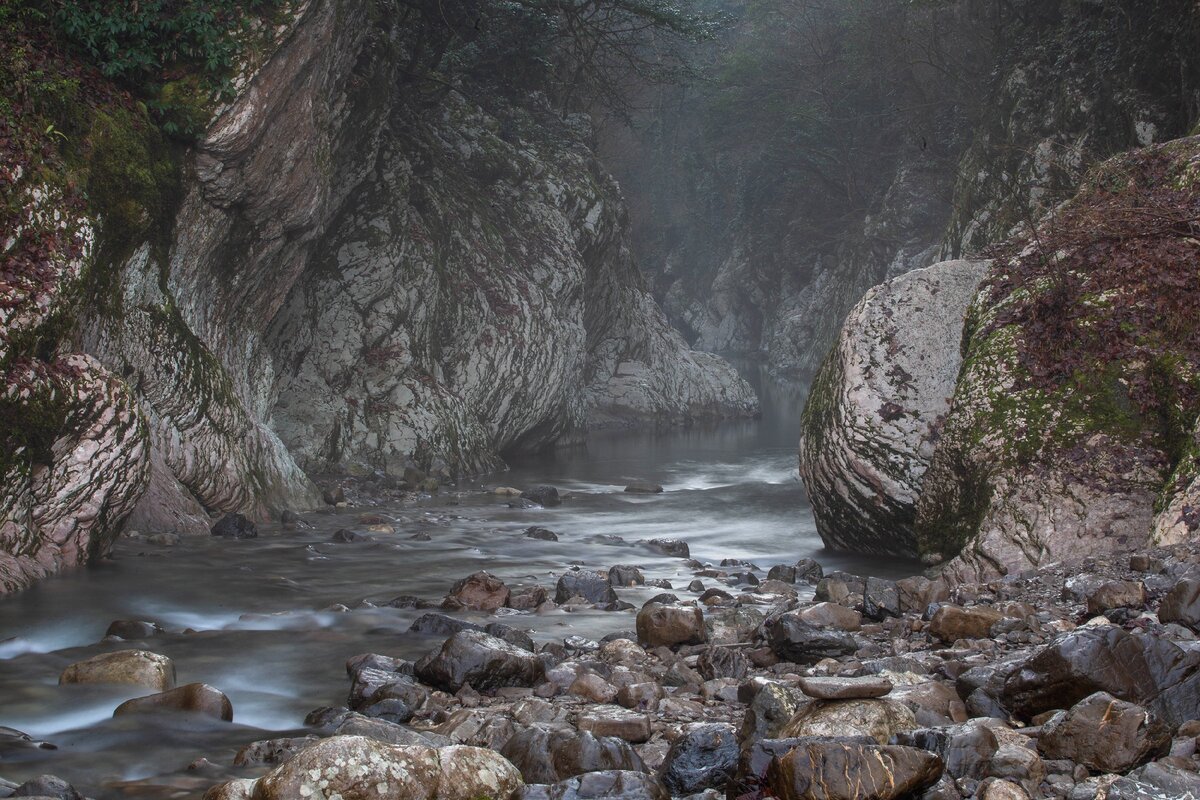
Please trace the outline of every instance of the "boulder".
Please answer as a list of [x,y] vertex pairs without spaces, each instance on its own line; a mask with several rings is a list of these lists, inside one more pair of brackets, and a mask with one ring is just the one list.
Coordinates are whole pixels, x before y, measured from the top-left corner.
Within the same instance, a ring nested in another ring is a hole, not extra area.
[[635,712],[617,705],[597,705],[580,712],[576,721],[577,728],[581,731],[586,731],[598,737],[615,737],[636,744],[648,741],[652,733],[651,719],[648,714]]
[[453,603],[454,607],[486,612],[492,612],[509,604],[511,593],[507,586],[499,579],[484,571],[479,571],[453,584],[447,600]]
[[1162,623],[1176,623],[1195,630],[1200,629],[1200,580],[1193,578],[1187,578],[1180,581],[1171,588],[1163,598],[1158,609],[1158,617]]
[[940,605],[930,621],[929,630],[930,634],[950,644],[960,639],[980,639],[989,637],[991,626],[1004,618],[1001,613],[987,606],[974,606],[966,608],[951,604]]
[[662,646],[670,647],[686,644],[701,644],[707,640],[707,631],[705,627],[703,613],[699,608],[692,606],[648,602],[639,612],[636,619],[637,637],[643,646],[653,647]]
[[609,581],[603,576],[593,570],[579,569],[564,573],[560,578],[557,584],[555,594],[555,603],[562,604],[574,597],[581,597],[590,603],[606,605],[616,602],[618,598]]
[[445,642],[441,649],[422,658],[415,666],[415,675],[424,683],[452,693],[469,683],[478,691],[517,686],[533,687],[544,678],[544,662],[532,653],[481,631],[464,630],[457,633]]
[[255,524],[245,516],[239,513],[228,513],[210,528],[211,536],[239,539],[255,538],[259,535]]
[[538,526],[531,526],[525,530],[524,535],[528,538],[539,540],[556,542],[560,540],[558,536],[553,530]]
[[838,603],[822,602],[799,610],[795,613],[800,620],[814,626],[852,632],[860,630],[862,616],[859,612]]
[[874,620],[881,620],[891,617],[895,617],[901,614],[899,595],[896,582],[874,577],[868,577],[865,584],[863,599],[863,615]]
[[[800,704],[795,694],[785,687],[776,683],[765,683],[749,698],[740,695],[739,700],[748,701],[739,736],[743,747],[753,742],[768,739],[777,739],[781,733],[793,719]],[[749,688],[745,683],[742,688]]]
[[779,658],[801,664],[813,664],[825,658],[837,658],[852,654],[858,650],[859,644],[852,634],[821,628],[804,621],[798,612],[789,612],[780,616],[768,629],[769,640],[773,651]]
[[519,497],[545,507],[553,507],[561,505],[561,499],[558,491],[556,487],[547,485],[540,485],[531,488],[521,493]]
[[643,762],[627,741],[613,737],[597,737],[585,731],[576,731],[566,727],[539,723],[517,732],[499,751],[519,769],[526,782],[551,784],[585,773],[610,770],[646,771]]
[[654,538],[656,539],[642,540],[640,543],[645,545],[651,549],[664,555],[685,559],[690,557],[690,548],[686,542],[678,539],[670,538]]
[[303,737],[285,737],[273,739],[256,741],[241,748],[235,755],[233,762],[234,766],[251,766],[259,764],[281,764],[293,757],[303,749],[320,740],[318,736],[305,736]]
[[584,774],[547,786],[528,786],[522,800],[670,800],[670,794],[655,776],[641,772],[624,770],[606,770]]
[[1068,759],[1096,771],[1110,773],[1124,773],[1166,750],[1171,740],[1171,731],[1163,721],[1143,707],[1120,700],[1105,692],[1097,692],[1085,698],[1065,712],[1060,712],[1044,725],[1038,740],[1039,751],[1051,759]]
[[21,784],[12,790],[11,797],[30,798],[42,798],[42,800],[85,800],[84,796],[65,780],[52,775],[40,775]]
[[800,472],[813,507],[819,533],[827,546],[839,550],[914,557],[919,554],[912,520],[924,475],[932,456],[936,424],[948,412],[962,360],[960,350],[964,314],[988,267],[988,262],[950,261],[909,272],[871,289],[847,316],[836,345],[815,377],[802,417]]
[[1094,616],[1102,615],[1113,609],[1124,608],[1134,608],[1139,610],[1146,605],[1146,587],[1141,581],[1107,581],[1089,592],[1086,599],[1087,614]]
[[936,783],[944,770],[941,760],[934,754],[914,748],[898,746],[883,746],[832,741],[810,741],[799,744],[784,754],[773,758],[767,773],[767,781],[773,795],[783,800],[891,800],[919,796],[920,792]]
[[174,663],[165,656],[142,650],[125,650],[99,655],[70,665],[60,674],[59,685],[74,684],[92,684],[96,683],[137,685],[157,691],[164,691],[174,688],[176,676]]
[[611,585],[616,586],[626,587],[645,584],[645,578],[641,569],[636,566],[630,565],[614,565],[608,571],[608,579]]
[[887,744],[894,734],[919,728],[913,713],[901,703],[886,699],[861,699],[857,700],[813,701],[800,705],[796,713],[780,731],[777,738],[791,738],[809,736],[868,736],[881,744]]
[[746,676],[750,668],[749,661],[738,648],[718,647],[709,647],[700,653],[697,659],[696,670],[705,680],[729,679],[740,680]]
[[436,636],[449,636],[464,630],[482,630],[482,626],[441,613],[431,612],[418,617],[409,627],[407,632]]
[[1093,693],[1103,691],[1123,700],[1145,706],[1174,727],[1189,719],[1200,718],[1200,652],[1183,649],[1167,639],[1153,635],[1132,635],[1113,625],[1089,625],[1070,631],[1022,660],[1004,682],[1000,698],[1006,708],[1025,720],[1047,711],[1069,708]]
[[150,638],[165,632],[161,626],[154,622],[134,620],[118,620],[111,623],[104,636],[116,636],[126,640]]
[[438,749],[422,745],[398,746],[358,736],[334,736],[307,747],[258,781],[253,793],[254,800],[333,800],[337,798],[360,800],[476,800],[483,797],[505,800],[516,797],[524,786],[516,768],[495,752],[481,748],[454,745]]
[[660,777],[665,787],[674,795],[691,795],[708,788],[722,788],[732,777],[738,764],[738,742],[735,730],[730,724],[695,724],[686,727],[683,733],[672,744],[660,771]]
[[129,700],[118,706],[114,712],[113,717],[129,714],[163,711],[198,713],[225,721],[233,721],[233,707],[227,696],[216,688],[202,683],[192,683],[171,690]]

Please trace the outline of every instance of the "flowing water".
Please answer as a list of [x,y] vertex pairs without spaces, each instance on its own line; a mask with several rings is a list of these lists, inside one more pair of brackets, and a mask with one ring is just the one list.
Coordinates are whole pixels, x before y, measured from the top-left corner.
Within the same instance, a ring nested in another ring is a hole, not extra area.
[[[598,437],[581,449],[566,451],[396,507],[351,508],[305,515],[311,529],[287,532],[274,525],[260,526],[260,538],[243,541],[190,536],[173,548],[124,539],[110,562],[70,573],[0,602],[0,722],[57,746],[48,750],[0,740],[0,777],[19,782],[44,773],[60,775],[94,797],[199,797],[216,780],[246,774],[230,767],[236,749],[251,741],[302,732],[304,715],[318,706],[343,704],[348,687],[344,660],[364,651],[416,659],[441,640],[405,632],[424,609],[373,607],[401,594],[439,600],[455,580],[483,568],[515,587],[540,584],[552,591],[558,575],[574,563],[600,568],[635,563],[651,578],[669,579],[680,598],[695,597],[684,588],[695,576],[684,560],[657,554],[637,541],[665,537],[685,539],[694,558],[715,564],[726,558],[747,559],[763,569],[813,556],[826,567],[882,576],[913,574],[912,564],[849,557],[823,551],[796,470],[795,453],[803,389],[764,380],[754,371],[763,404],[763,418],[702,429]],[[205,682],[225,691],[234,704],[234,725],[183,715],[111,716],[116,704],[144,692],[115,686],[57,686],[58,675],[69,662],[134,645],[172,657],[180,683]],[[556,612],[505,616],[502,621],[529,630],[537,641],[579,634],[593,638],[633,627],[633,612]],[[569,495],[560,508],[515,510],[486,490],[496,486],[526,486],[550,483]],[[354,524],[365,510],[386,516],[397,532],[377,535],[375,543],[330,543],[331,532]],[[99,643],[110,621],[120,619],[155,620],[168,632],[139,643]],[[633,479],[662,484],[662,495],[634,495],[622,490]],[[531,524],[557,531],[558,543],[526,538],[522,533]],[[661,589],[619,589],[620,598],[638,605]],[[211,763],[189,770],[188,765],[203,756]],[[428,541],[409,538],[427,532]]]

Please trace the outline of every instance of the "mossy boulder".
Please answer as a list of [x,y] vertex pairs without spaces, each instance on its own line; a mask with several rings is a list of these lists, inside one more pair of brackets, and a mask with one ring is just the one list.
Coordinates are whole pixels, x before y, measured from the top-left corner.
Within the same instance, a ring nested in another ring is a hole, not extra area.
[[1200,248],[1194,236],[1200,201],[1194,182],[1200,167],[1200,139],[1190,138],[1113,158],[1091,172],[1077,196],[1034,232],[1014,239],[1002,248],[967,317],[962,372],[917,504],[916,529],[919,551],[931,560],[951,559],[945,570],[950,577],[975,578],[1006,574],[1049,561],[1146,546],[1152,539],[1177,540],[1200,530],[1200,516],[1191,511],[1196,495],[1196,418],[1200,408],[1200,281],[1195,280]]

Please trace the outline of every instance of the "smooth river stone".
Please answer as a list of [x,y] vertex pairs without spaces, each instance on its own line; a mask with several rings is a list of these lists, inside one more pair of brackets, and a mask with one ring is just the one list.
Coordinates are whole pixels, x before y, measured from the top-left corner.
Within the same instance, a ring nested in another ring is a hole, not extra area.
[[801,690],[810,697],[826,700],[870,699],[885,696],[893,689],[893,684],[885,678],[873,676],[863,677],[801,677],[799,683]]

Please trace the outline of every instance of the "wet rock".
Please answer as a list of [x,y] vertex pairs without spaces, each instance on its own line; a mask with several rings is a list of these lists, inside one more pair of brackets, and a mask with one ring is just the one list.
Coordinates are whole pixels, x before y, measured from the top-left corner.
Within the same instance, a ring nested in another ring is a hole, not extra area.
[[545,507],[553,507],[561,505],[561,499],[557,488],[549,485],[540,485],[531,488],[521,493],[520,498],[524,499]]
[[255,800],[296,800],[300,798],[353,798],[357,800],[389,800],[400,797],[410,800],[472,800],[481,796],[507,800],[521,791],[522,783],[514,768],[493,752],[479,748],[452,746],[439,750],[421,746],[396,746],[357,736],[334,736],[307,748],[259,780],[254,792]]
[[696,670],[705,680],[712,680],[725,678],[739,680],[745,678],[750,668],[749,662],[739,649],[723,647],[708,647],[698,655]]
[[364,668],[353,672],[348,701],[349,708],[362,712],[367,716],[381,716],[395,722],[407,722],[428,697],[428,691],[417,684],[410,676],[392,671],[370,668]]
[[659,702],[664,696],[664,690],[660,684],[653,682],[641,682],[622,686],[617,693],[617,701],[622,707],[640,711],[657,709]]
[[568,687],[567,692],[587,699],[596,703],[611,703],[616,697],[618,692],[617,688],[597,674],[590,672],[585,672],[577,677]]
[[464,630],[483,630],[482,626],[440,613],[432,612],[423,615],[415,620],[409,627],[408,632],[434,636],[449,636]]
[[656,777],[642,772],[611,770],[583,774],[549,786],[528,786],[522,800],[670,800],[670,794]]
[[118,706],[113,713],[114,717],[129,714],[163,711],[198,713],[225,721],[233,721],[233,707],[227,696],[216,688],[202,683],[192,683],[171,690],[129,700]]
[[667,538],[657,538],[649,540],[642,540],[640,543],[645,545],[655,551],[664,555],[681,558],[690,558],[690,549],[687,543],[679,539]]
[[943,602],[949,599],[949,589],[944,581],[932,581],[922,576],[913,576],[896,581],[897,590],[899,598],[900,610],[905,613],[914,612],[918,613],[922,612],[932,603]]
[[620,706],[608,705],[599,705],[580,712],[576,722],[577,728],[599,737],[611,736],[636,744],[648,741],[652,733],[651,719],[649,715],[629,710]]
[[797,582],[802,581],[814,585],[818,583],[824,576],[823,568],[818,562],[810,558],[802,558],[797,561],[795,565]]
[[417,532],[406,538],[411,541],[425,542],[432,541],[432,536],[426,532]]
[[506,504],[508,508],[522,510],[527,509],[542,508],[541,504],[535,502],[529,499],[522,497],[517,497],[507,503]]
[[555,602],[559,604],[565,603],[573,597],[583,597],[588,603],[601,604],[609,604],[617,601],[617,595],[606,578],[594,571],[582,569],[567,572],[562,575],[557,584],[555,594]]
[[697,724],[688,726],[682,735],[673,742],[660,772],[660,778],[667,789],[674,795],[684,795],[696,793],[708,788],[722,788],[732,777],[738,764],[738,744],[735,729],[729,724]]
[[861,608],[867,580],[859,576],[839,571],[835,571],[824,577],[816,584],[814,599],[820,602],[831,602],[854,608]]
[[636,632],[626,632],[623,636],[605,641],[600,646],[597,652],[597,656],[606,663],[634,666],[643,664],[647,656],[646,651],[635,642]]
[[663,646],[670,647],[686,644],[700,644],[706,641],[707,633],[704,623],[703,612],[697,607],[681,605],[666,605],[650,601],[639,612],[636,619],[637,636],[641,645],[651,647]]
[[705,584],[698,578],[690,582],[687,587],[688,591],[697,593],[705,591]]
[[612,737],[597,737],[587,732],[579,732],[566,727],[543,724],[536,724],[512,736],[499,752],[517,767],[527,783],[554,783],[585,773],[610,770],[628,770],[645,772],[644,764],[628,742]]
[[535,645],[528,633],[503,623],[494,622],[484,626],[484,632],[531,652],[535,651]]
[[864,677],[802,677],[799,682],[800,689],[809,697],[826,700],[868,699],[882,697],[892,691],[894,685],[885,678],[874,676]]
[[767,580],[776,580],[791,584],[796,583],[796,567],[792,565],[775,565],[768,570]]
[[260,764],[281,764],[292,758],[301,750],[319,740],[318,736],[306,736],[302,737],[288,737],[257,741],[243,747],[236,754],[233,761],[234,766],[250,766]]
[[780,732],[778,738],[791,738],[807,736],[869,736],[881,744],[887,744],[894,734],[919,728],[914,715],[905,705],[894,701],[883,699],[865,699],[861,700],[813,701],[800,705],[796,713]]
[[1044,726],[1038,741],[1040,751],[1050,758],[1071,760],[1100,772],[1123,773],[1165,751],[1170,742],[1171,732],[1161,719],[1140,706],[1120,700],[1105,692],[1097,692],[1084,699],[1065,712],[1058,714]]
[[322,497],[325,504],[332,506],[347,502],[344,490],[341,486],[337,486],[323,490]]
[[553,530],[538,526],[531,526],[525,530],[524,535],[528,538],[539,540],[556,542],[560,540],[558,536]]
[[960,639],[976,639],[987,638],[992,625],[1003,619],[1003,615],[994,609],[984,606],[975,606],[967,608],[952,604],[943,604],[937,610],[930,621],[929,633],[947,643],[952,643]]
[[1105,691],[1121,699],[1146,706],[1171,725],[1178,725],[1186,720],[1200,717],[1200,652],[1186,651],[1167,639],[1152,635],[1133,636],[1115,625],[1089,625],[1067,633],[1024,659],[1003,684],[1001,700],[1015,715],[1028,719],[1045,711],[1068,708],[1094,692]]
[[381,719],[367,717],[358,713],[350,713],[340,718],[332,731],[338,736],[356,736],[363,737],[386,744],[400,746],[443,746],[453,743],[444,737],[438,737],[436,733],[427,731],[423,733],[419,733],[405,726]]
[[210,535],[227,538],[242,539],[256,538],[258,534],[256,526],[251,520],[239,513],[228,513],[210,528]]
[[989,778],[980,785],[975,796],[980,800],[1030,800],[1030,795],[1020,785],[1003,779]]
[[763,739],[775,739],[794,717],[799,705],[797,697],[785,687],[775,683],[764,682],[750,698],[742,698],[749,701],[743,720],[739,738],[743,745]]
[[340,543],[369,543],[374,541],[375,538],[366,533],[346,528],[341,528],[334,532],[330,537],[330,541]]
[[69,665],[62,673],[59,680],[60,685],[73,684],[124,684],[141,686],[157,691],[164,691],[175,687],[175,668],[173,662],[165,656],[142,650],[124,650],[100,655]]
[[927,728],[897,733],[896,744],[917,747],[934,753],[942,759],[947,773],[953,778],[979,781],[987,777],[992,758],[1000,748],[1000,743],[992,729],[981,721],[973,720],[963,724],[949,727]]
[[52,775],[42,775],[25,782],[16,787],[10,796],[15,797],[50,798],[57,800],[85,800],[84,796],[65,780]]
[[898,590],[895,582],[870,576],[865,583],[863,599],[863,615],[871,619],[880,620],[890,617],[895,617],[901,614]]
[[810,741],[800,744],[783,755],[774,757],[767,772],[767,781],[774,795],[784,800],[895,800],[918,795],[922,790],[935,784],[941,775],[943,767],[939,758],[931,753],[913,748],[824,741]]
[[741,643],[752,639],[765,618],[764,614],[757,609],[747,606],[715,610],[706,615],[704,622],[709,643],[716,645]]
[[802,621],[815,626],[850,632],[860,631],[862,616],[859,612],[839,604],[828,602],[823,602],[797,611],[796,615]]
[[156,623],[147,621],[127,620],[118,620],[111,623],[104,636],[116,636],[126,640],[145,639],[164,633],[164,629]]
[[1127,776],[1118,778],[1109,785],[1105,800],[1162,800],[1166,798],[1182,800],[1200,797],[1200,775],[1192,769],[1183,769],[1177,766],[1151,763],[1130,772]]
[[511,608],[519,610],[534,610],[549,600],[549,595],[545,588],[540,586],[532,586],[516,590],[511,593],[509,604]]
[[1145,585],[1139,581],[1107,581],[1089,592],[1086,599],[1087,614],[1094,616],[1103,614],[1113,609],[1126,608],[1133,608],[1140,609],[1146,605],[1146,592]]
[[253,800],[255,790],[258,784],[257,780],[245,779],[236,779],[211,787],[203,796],[203,800]]
[[611,585],[615,586],[626,587],[645,584],[645,578],[641,569],[635,566],[629,565],[615,565],[608,570],[608,579]]
[[542,660],[532,653],[481,631],[464,630],[453,635],[438,652],[425,656],[415,665],[415,674],[422,682],[453,693],[467,683],[480,691],[513,686],[533,687],[544,678],[544,666]]
[[767,630],[772,649],[779,658],[801,664],[813,664],[825,658],[837,658],[853,654],[859,647],[857,640],[850,634],[818,627],[804,621],[797,612],[790,612],[780,616]]
[[1178,582],[1163,598],[1158,609],[1158,617],[1162,623],[1176,623],[1194,630],[1200,629],[1200,579],[1187,578]]
[[452,587],[447,600],[452,601],[455,607],[478,611],[491,612],[508,605],[511,593],[508,587],[499,579],[485,571],[479,571],[456,582]]
[[663,487],[657,484],[646,482],[635,482],[626,486],[624,491],[628,493],[645,494],[655,494],[663,492]]

